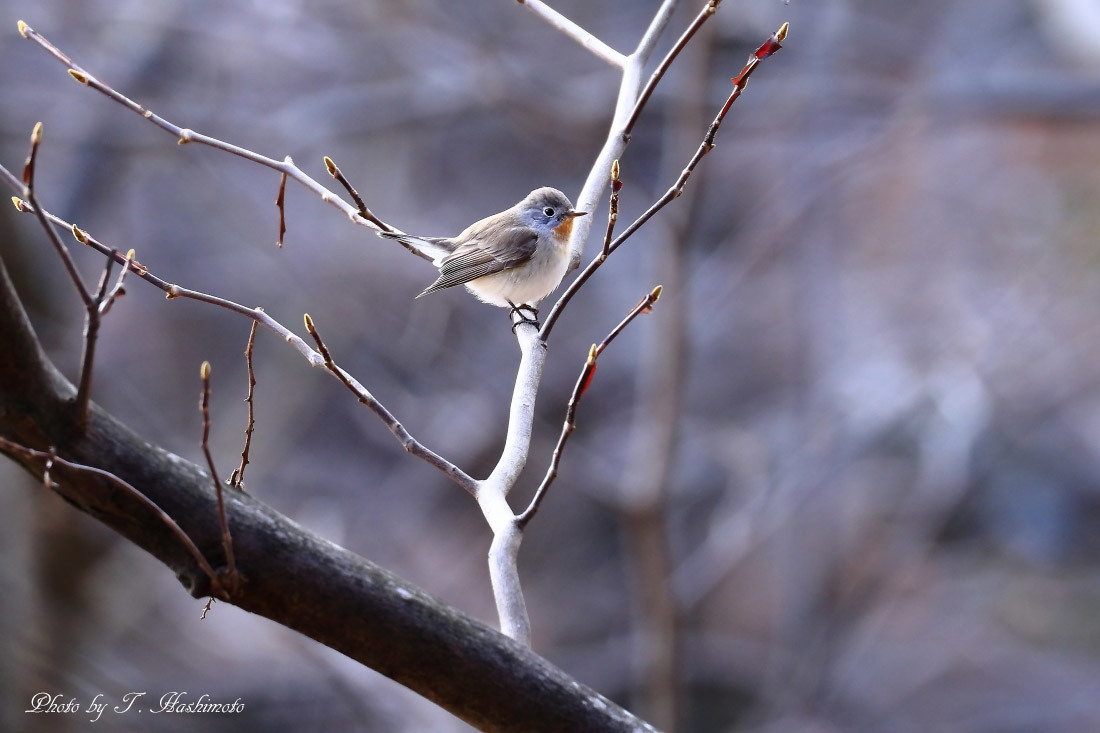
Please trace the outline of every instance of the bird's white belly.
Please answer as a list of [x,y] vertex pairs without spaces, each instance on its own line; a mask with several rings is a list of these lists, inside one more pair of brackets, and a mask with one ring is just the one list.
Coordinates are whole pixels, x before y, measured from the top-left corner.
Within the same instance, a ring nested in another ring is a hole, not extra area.
[[566,242],[556,243],[552,246],[540,246],[530,260],[514,268],[478,278],[465,284],[471,293],[484,302],[507,308],[509,300],[518,305],[527,303],[535,304],[555,289],[564,278],[569,260]]

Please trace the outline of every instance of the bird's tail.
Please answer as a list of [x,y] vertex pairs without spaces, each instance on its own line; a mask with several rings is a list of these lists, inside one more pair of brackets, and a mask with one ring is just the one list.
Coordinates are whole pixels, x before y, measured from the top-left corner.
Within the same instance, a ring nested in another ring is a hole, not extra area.
[[407,249],[415,254],[436,264],[443,258],[450,254],[453,249],[449,239],[438,237],[417,237],[394,231],[377,231],[378,235],[383,238],[395,240],[401,244]]

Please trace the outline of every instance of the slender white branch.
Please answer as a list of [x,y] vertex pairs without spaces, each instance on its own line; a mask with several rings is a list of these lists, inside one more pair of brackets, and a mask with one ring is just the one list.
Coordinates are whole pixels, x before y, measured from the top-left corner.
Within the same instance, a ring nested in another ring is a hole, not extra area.
[[[638,101],[643,85],[645,67],[653,53],[658,37],[666,26],[679,0],[665,0],[655,15],[634,52],[627,58],[622,66],[623,72],[609,133],[601,150],[593,164],[577,199],[577,209],[584,211],[595,210],[608,182],[608,173],[614,160],[621,159],[630,138],[624,133]],[[579,266],[595,217],[582,217],[575,222],[570,239],[571,270]]]
[[670,20],[672,14],[675,10],[679,0],[664,0],[639,43],[632,56],[643,58],[643,64],[651,55],[658,39]]
[[[594,211],[598,205],[608,181],[608,173],[614,160],[620,159],[627,145],[621,134],[622,126],[629,116],[641,85],[641,69],[627,67],[624,71],[610,132],[587,177],[577,200],[577,209],[584,211]],[[579,266],[595,217],[589,216],[576,219],[570,241],[570,270]]]
[[530,622],[521,585],[516,561],[524,532],[515,521],[510,521],[501,532],[495,532],[488,556],[491,583],[500,624],[501,632],[525,645],[530,646]]
[[517,327],[517,338],[522,353],[511,403],[507,435],[500,459],[491,474],[478,484],[476,495],[479,506],[494,535],[488,559],[492,587],[502,633],[525,644],[530,644],[530,623],[518,574],[518,554],[523,535],[523,527],[507,502],[507,494],[515,483],[527,460],[533,428],[535,400],[546,356],[546,345],[533,325],[524,324]]
[[546,343],[539,336],[538,329],[531,325],[522,325],[517,328],[517,339],[522,353],[510,407],[508,428],[504,448],[496,466],[492,472],[481,484],[480,491],[491,490],[506,496],[521,473],[526,462],[530,446],[533,426],[535,401],[546,357]]
[[[530,644],[530,623],[519,580],[517,560],[525,526],[534,513],[534,508],[516,516],[508,505],[507,496],[522,471],[528,456],[532,433],[535,401],[546,356],[546,338],[532,326],[522,325],[517,330],[521,359],[510,408],[508,431],[500,459],[491,474],[478,484],[476,496],[483,514],[495,534],[488,558],[494,596],[502,632],[523,643]],[[621,157],[630,139],[630,129],[648,98],[643,92],[645,68],[679,0],[664,0],[635,49],[628,57],[619,54],[539,0],[518,0],[534,12],[602,58],[622,69],[622,75],[608,136],[591,169],[577,201],[579,210],[593,211],[602,195],[613,162]],[[571,269],[578,266],[595,217],[585,217],[575,224],[570,242]],[[681,41],[662,65],[667,66],[691,36]],[[712,0],[708,4],[711,14],[721,0]],[[649,85],[654,86],[660,78],[659,74]]]
[[561,31],[598,57],[619,68],[623,68],[627,62],[627,57],[609,46],[599,39],[540,0],[517,0],[520,4],[525,6],[556,29]]

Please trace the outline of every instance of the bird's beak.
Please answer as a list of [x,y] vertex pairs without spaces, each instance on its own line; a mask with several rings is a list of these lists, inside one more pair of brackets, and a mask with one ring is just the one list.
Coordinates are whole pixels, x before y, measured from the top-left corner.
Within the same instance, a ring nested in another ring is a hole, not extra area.
[[577,217],[584,216],[588,214],[588,212],[582,211],[574,211],[576,210],[568,212],[567,216],[572,217]]

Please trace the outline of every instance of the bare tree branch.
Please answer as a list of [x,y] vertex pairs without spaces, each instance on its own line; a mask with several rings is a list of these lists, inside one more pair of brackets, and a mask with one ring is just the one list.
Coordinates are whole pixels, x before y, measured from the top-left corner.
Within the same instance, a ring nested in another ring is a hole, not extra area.
[[708,128],[697,150],[672,186],[589,263],[561,295],[543,322],[540,333],[543,340],[547,339],[562,311],[575,294],[603,263],[606,259],[606,255],[618,248],[659,211],[681,194],[689,178],[701,159],[715,147],[715,135],[733,103],[740,97],[750,77],[761,61],[779,49],[787,34],[788,24],[784,23],[776,33],[757,49],[738,75],[733,78],[734,87],[731,93]]
[[23,37],[35,42],[67,67],[73,79],[101,93],[129,109],[155,125],[175,136],[180,145],[194,142],[227,152],[279,172],[285,176],[293,179],[348,216],[353,222],[366,226],[367,222],[358,215],[358,210],[298,168],[288,155],[282,162],[244,148],[175,124],[161,117],[112,88],[78,65],[43,36],[23,22],[19,20],[19,31]]
[[346,371],[334,363],[329,351],[315,327],[312,319],[308,314],[304,314],[305,327],[314,340],[323,358],[325,367],[351,391],[356,395],[358,399],[380,418],[406,451],[424,460],[448,476],[473,496],[477,497],[477,482],[453,464],[427,448],[413,438],[405,428],[380,401],[361,385],[349,376]]
[[211,367],[208,361],[203,361],[200,370],[202,389],[200,400],[200,409],[202,417],[202,429],[201,446],[215,490],[220,531],[223,551],[226,559],[226,570],[225,577],[228,582],[230,596],[240,584],[234,556],[233,545],[225,509],[224,492],[209,446],[210,419],[209,414],[210,386]]
[[716,12],[722,0],[709,0],[689,26],[659,64],[640,93],[633,109],[623,128],[622,134],[625,138],[624,142],[628,140],[641,113],[655,89],[679,54],[685,48],[705,22]]
[[[86,309],[81,372],[78,391],[75,399],[78,429],[82,429],[87,419],[95,351],[101,319],[121,291],[123,280],[132,260],[132,251],[123,262],[123,268],[114,286],[108,291],[110,272],[114,261],[109,259],[103,270],[95,297],[91,296],[76,268],[70,253],[39,206],[35,188],[35,176],[37,156],[42,137],[42,123],[38,122],[32,131],[30,148],[22,174],[22,192],[61,259]],[[74,224],[72,232],[79,242],[83,234]],[[13,196],[13,201],[19,210],[25,210],[21,200]],[[15,179],[5,169],[6,178]]]
[[[42,136],[42,123],[38,122],[33,128],[29,152],[22,172],[22,185],[15,189],[27,200],[63,263],[82,301],[87,308],[92,302],[92,297],[79,274],[68,250],[57,233],[50,225],[38,208],[35,187],[35,174],[37,155]],[[13,199],[19,207],[18,199]],[[9,178],[15,178],[9,174]]]
[[638,316],[651,311],[653,305],[659,300],[663,287],[658,285],[637,304],[630,312],[604,339],[599,345],[593,344],[576,383],[568,404],[564,423],[547,472],[535,493],[529,507],[515,519],[522,530],[538,510],[547,491],[552,483],[556,479],[564,446],[576,427],[575,419],[577,407],[581,399],[587,390],[595,373],[597,359],[612,341]]
[[[578,210],[593,211],[602,195],[612,161],[621,159],[629,140],[623,134],[626,121],[638,110],[638,96],[642,86],[642,78],[645,66],[651,57],[661,33],[667,25],[679,0],[664,0],[654,16],[634,51],[626,58],[609,133],[602,148],[591,168],[577,200]],[[584,247],[590,233],[593,217],[583,217],[574,224],[570,239],[571,257],[570,270],[579,267]]]
[[248,415],[245,433],[245,441],[242,451],[240,464],[233,472],[229,480],[231,485],[244,491],[244,475],[245,469],[249,462],[249,456],[251,441],[255,426],[254,411],[254,390],[257,383],[255,377],[253,361],[253,350],[258,326],[258,322],[252,321],[245,351],[246,364],[248,379],[248,389],[246,399]]
[[287,179],[287,175],[285,172],[280,175],[280,181],[276,203],[279,214],[279,228],[277,242],[277,247],[282,248],[284,241],[284,237],[287,231],[285,215],[285,194]]
[[388,232],[396,230],[378,218],[371,212],[358,192],[347,179],[339,168],[330,157],[324,156],[323,160],[325,164],[327,172],[342,185],[356,204],[359,216],[375,225],[379,230]]
[[80,423],[86,423],[97,340],[101,321],[100,317],[101,313],[100,306],[106,297],[108,284],[112,267],[115,262],[111,259],[107,259],[102,272],[96,294],[86,307],[83,349],[81,361],[81,370],[76,400],[76,407]]
[[603,245],[601,249],[601,258],[606,259],[610,252],[610,246],[617,221],[619,212],[619,193],[623,185],[619,177],[620,173],[620,167],[618,159],[612,162],[611,173],[611,193],[609,199],[609,210],[608,221]]
[[[123,261],[122,268],[114,285],[108,291],[107,286],[114,259],[108,258],[104,267],[96,295],[86,306],[83,352],[81,361],[82,365],[76,400],[76,409],[79,425],[86,424],[88,414],[97,340],[102,318],[109,310],[122,290],[123,281],[133,262],[134,250],[130,249]],[[79,243],[87,235],[74,224],[72,232]]]
[[[341,184],[356,204],[359,216],[370,222],[381,231],[390,232],[399,232],[401,231],[383,221],[371,212],[358,192],[352,185],[330,157],[326,156],[323,159],[328,173]],[[429,255],[404,241],[396,239],[390,240],[398,243],[413,255],[434,263],[434,259]]]
[[571,38],[598,57],[616,67],[623,68],[628,62],[628,58],[599,39],[540,0],[516,0],[519,4],[523,5],[545,21]]
[[[107,314],[117,298],[124,294],[123,285],[126,274],[131,270],[131,265],[135,256],[135,250],[130,248],[124,260],[122,268],[115,283],[102,300],[99,309],[99,315],[103,316]],[[108,262],[114,261],[109,259]]]
[[[479,484],[476,496],[483,513],[494,534],[489,557],[491,579],[502,631],[526,643],[529,638],[530,626],[519,582],[517,560],[523,529],[533,514],[514,515],[507,503],[507,495],[526,463],[530,446],[535,401],[546,354],[546,340],[561,311],[575,293],[608,256],[658,211],[679,195],[692,171],[705,153],[712,149],[715,132],[758,61],[777,50],[787,31],[785,26],[761,47],[735,80],[735,89],[708,130],[697,152],[669,192],[655,203],[618,238],[605,243],[603,250],[570,286],[554,306],[538,334],[527,324],[520,324],[516,332],[522,354],[511,404],[505,445],[493,472]],[[676,3],[665,1],[632,58],[636,62],[625,67],[616,114],[616,121],[639,108],[636,99],[640,71]],[[620,135],[609,138],[592,172],[599,171],[601,190],[609,169],[616,175],[618,153],[600,165],[606,153],[626,148],[627,136]],[[589,221],[581,235],[574,226],[573,247],[587,237]],[[678,43],[664,69],[683,46]],[[620,122],[613,122],[612,130],[621,130]],[[612,212],[617,218],[617,199]],[[609,232],[613,232],[614,221],[609,223]]]

